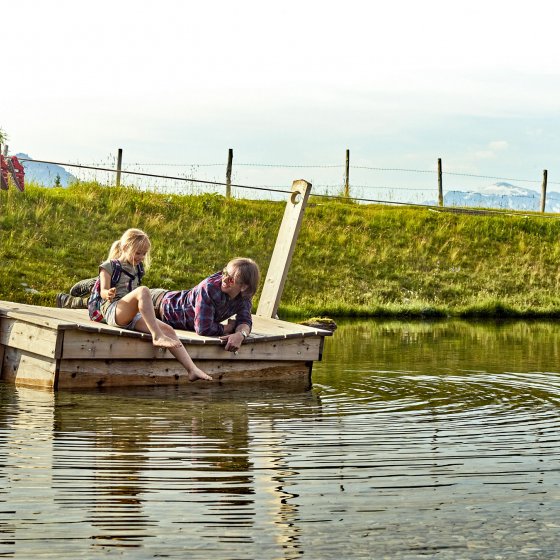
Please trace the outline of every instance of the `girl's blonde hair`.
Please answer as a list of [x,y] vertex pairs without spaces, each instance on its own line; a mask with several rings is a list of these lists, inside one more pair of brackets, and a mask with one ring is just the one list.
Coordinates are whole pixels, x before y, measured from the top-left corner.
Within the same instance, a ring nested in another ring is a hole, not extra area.
[[117,259],[128,258],[138,251],[145,250],[146,254],[143,263],[145,269],[148,270],[150,263],[150,255],[151,243],[147,234],[140,229],[130,228],[124,232],[120,239],[113,242],[109,252],[109,260],[113,259]]

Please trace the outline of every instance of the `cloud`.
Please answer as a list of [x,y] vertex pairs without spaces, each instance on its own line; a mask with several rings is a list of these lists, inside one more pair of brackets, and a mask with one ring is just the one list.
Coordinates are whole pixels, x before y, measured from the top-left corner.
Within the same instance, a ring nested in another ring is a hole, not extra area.
[[475,152],[475,158],[480,159],[492,159],[496,157],[495,151],[491,150],[481,150]]
[[502,151],[508,149],[509,145],[507,141],[501,140],[497,141],[493,141],[488,144],[489,149],[494,152],[498,151]]
[[475,152],[474,155],[476,159],[495,159],[499,152],[503,152],[507,150],[509,146],[508,142],[504,140],[499,140],[495,141],[492,141],[488,143],[486,148]]

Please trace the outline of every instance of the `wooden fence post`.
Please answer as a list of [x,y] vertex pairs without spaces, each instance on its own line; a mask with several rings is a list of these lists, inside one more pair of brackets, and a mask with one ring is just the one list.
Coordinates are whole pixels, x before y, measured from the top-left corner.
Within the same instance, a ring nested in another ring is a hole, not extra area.
[[543,170],[543,177],[541,191],[540,212],[543,213],[545,212],[546,199],[547,183],[547,169]]
[[233,149],[229,149],[228,152],[228,160],[226,172],[226,198],[230,198],[231,196],[231,179],[232,169],[233,153]]
[[438,203],[440,207],[444,207],[443,190],[442,169],[442,162],[441,158],[438,158]]
[[260,298],[256,314],[264,317],[275,318],[289,269],[302,221],[303,215],[311,189],[312,185],[304,180],[295,180],[292,185],[292,193],[286,205],[284,216],[280,227]]
[[123,150],[119,148],[118,150],[117,163],[116,182],[116,186],[120,188],[121,182],[122,159],[122,154]]
[[350,197],[349,176],[350,149],[347,149],[346,152],[345,178],[344,195],[344,197],[348,198]]

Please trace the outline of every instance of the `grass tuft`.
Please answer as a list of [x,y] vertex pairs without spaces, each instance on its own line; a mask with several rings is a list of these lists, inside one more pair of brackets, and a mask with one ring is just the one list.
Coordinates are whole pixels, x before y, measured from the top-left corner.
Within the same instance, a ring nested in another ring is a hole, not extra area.
[[[279,313],[281,317],[449,317],[560,317],[559,221],[535,215],[480,215],[439,212],[417,207],[392,207],[316,198],[307,208],[282,297]],[[129,187],[113,188],[93,183],[80,183],[64,189],[51,189],[29,184],[23,194],[13,189],[0,192],[0,298],[11,301],[54,306],[56,292],[67,290],[77,280],[95,275],[100,262],[106,258],[110,245],[127,227],[139,227],[148,232],[153,243],[152,266],[144,281],[149,286],[176,289],[189,288],[211,273],[221,269],[230,258],[240,255],[254,258],[266,273],[286,203],[225,198],[218,194],[182,195],[157,194]]]

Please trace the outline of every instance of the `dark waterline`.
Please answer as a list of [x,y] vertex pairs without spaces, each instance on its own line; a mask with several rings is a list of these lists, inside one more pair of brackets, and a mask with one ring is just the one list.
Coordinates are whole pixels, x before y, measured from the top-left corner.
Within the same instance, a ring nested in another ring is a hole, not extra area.
[[187,387],[54,394],[0,385],[0,556],[20,558],[96,558],[110,555],[131,558],[384,558],[557,558],[560,552],[560,446],[559,442],[560,366],[560,324],[549,322],[500,323],[365,321],[343,324],[326,344],[323,362],[315,365],[312,388],[304,384],[194,385]]

